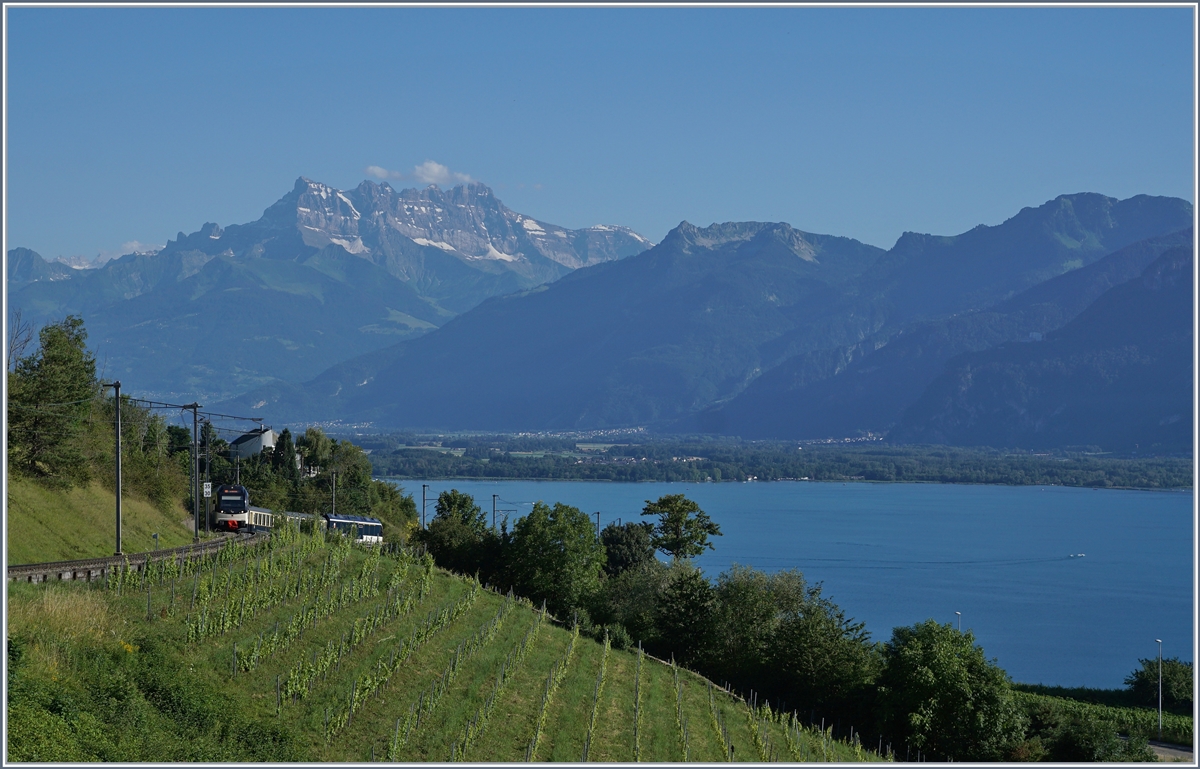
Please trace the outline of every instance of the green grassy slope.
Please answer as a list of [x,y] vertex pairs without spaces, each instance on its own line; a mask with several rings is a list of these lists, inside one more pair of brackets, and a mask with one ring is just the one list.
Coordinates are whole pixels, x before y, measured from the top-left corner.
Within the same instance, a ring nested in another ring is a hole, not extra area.
[[697,676],[627,650],[617,650],[573,633],[534,606],[433,567],[430,561],[406,555],[381,555],[292,532],[253,547],[230,548],[195,571],[164,570],[103,585],[9,584],[10,638],[17,639],[10,676],[8,760],[302,761],[525,761],[581,761],[586,744],[589,761],[683,761],[720,761],[732,742],[735,760],[871,760],[872,755],[741,701]]
[[[8,482],[7,554],[9,564],[20,564],[110,556],[115,550],[115,495],[97,482],[67,490],[49,489],[33,481],[9,475]],[[147,501],[127,496],[122,499],[122,551],[128,553],[145,552],[154,549],[153,533],[158,533],[160,549],[192,543],[193,535],[184,522],[185,514],[165,514]]]

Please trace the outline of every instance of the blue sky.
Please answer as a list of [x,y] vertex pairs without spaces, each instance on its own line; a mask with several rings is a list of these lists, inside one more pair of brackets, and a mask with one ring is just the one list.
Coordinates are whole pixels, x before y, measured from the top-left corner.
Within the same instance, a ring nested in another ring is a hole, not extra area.
[[849,236],[886,248],[905,230],[949,234],[1000,221],[1060,194],[1094,190],[1120,199],[1141,193],[1193,198],[1193,24],[1191,8],[440,8],[8,8],[6,34],[6,247],[27,246],[47,257],[123,252],[123,243],[158,244],[213,220],[223,226],[255,220],[302,175],[345,189],[389,172],[395,188],[467,176],[492,186],[510,208],[565,227],[624,224],[657,241],[683,219],[700,225],[731,220],[785,221],[805,231]]

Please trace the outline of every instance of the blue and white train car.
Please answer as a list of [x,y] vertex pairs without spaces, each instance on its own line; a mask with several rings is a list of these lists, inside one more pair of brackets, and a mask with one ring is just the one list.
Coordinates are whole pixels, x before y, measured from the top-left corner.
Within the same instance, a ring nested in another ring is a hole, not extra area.
[[327,513],[320,516],[325,520],[327,529],[331,531],[338,531],[346,535],[356,530],[356,541],[365,544],[379,544],[383,543],[382,530],[382,523],[379,519],[355,515],[332,514]]
[[250,515],[249,493],[245,487],[240,485],[219,485],[216,491],[216,506],[214,520],[216,529],[233,531],[244,530],[251,526]]

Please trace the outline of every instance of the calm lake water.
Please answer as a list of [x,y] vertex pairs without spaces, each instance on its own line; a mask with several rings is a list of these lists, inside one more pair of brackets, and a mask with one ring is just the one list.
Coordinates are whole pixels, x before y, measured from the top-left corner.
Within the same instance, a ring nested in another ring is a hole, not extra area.
[[[680,492],[696,500],[724,532],[698,563],[711,578],[737,562],[768,571],[796,568],[854,618],[864,622],[876,640],[888,640],[893,627],[931,619],[961,623],[1017,682],[1117,688],[1139,659],[1157,656],[1156,638],[1163,639],[1163,656],[1192,660],[1194,616],[1193,495],[1184,493],[961,485],[785,482],[708,484],[497,481],[431,481],[427,493],[430,518],[438,492],[452,488],[471,494],[490,516],[493,494],[499,495],[498,508],[514,519],[528,513],[534,501],[562,502],[601,516],[601,523],[637,519],[646,500]],[[421,506],[421,481],[401,482]]]

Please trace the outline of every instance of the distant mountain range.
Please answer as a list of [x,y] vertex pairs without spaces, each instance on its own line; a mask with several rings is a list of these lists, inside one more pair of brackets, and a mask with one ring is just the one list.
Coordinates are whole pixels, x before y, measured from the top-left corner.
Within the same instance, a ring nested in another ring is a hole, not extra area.
[[1090,446],[1123,453],[1191,452],[1193,433],[1193,301],[1194,249],[1190,243],[1166,251],[1138,277],[1109,289],[1073,319],[1035,344],[1010,343],[955,357],[904,414],[890,435],[896,442],[1037,447]]
[[511,211],[485,185],[474,183],[444,191],[435,186],[400,191],[367,181],[346,192],[300,177],[292,189],[253,223],[222,228],[211,222],[189,236],[181,232],[159,252],[130,254],[91,269],[75,269],[20,247],[7,253],[8,302],[38,324],[70,314],[82,314],[107,376],[121,377],[143,394],[212,400],[230,397],[270,381],[302,382],[341,360],[432,330],[487,298],[551,282],[576,269],[636,254],[653,244],[628,228],[602,225],[573,231]]
[[[378,428],[565,430],[643,425],[660,430],[801,439],[891,433],[898,439],[967,442],[983,437],[1029,447],[1097,443],[1065,428],[1054,431],[965,429],[970,421],[918,404],[965,353],[982,353],[1019,340],[1047,339],[1078,317],[1088,326],[1086,310],[1167,254],[1191,250],[1192,205],[1180,199],[1140,196],[1123,201],[1087,193],[1058,197],[994,227],[981,226],[953,238],[906,233],[887,251],[844,238],[800,232],[785,224],[729,223],[700,228],[684,222],[655,247],[636,256],[579,269],[555,283],[487,300],[429,334],[339,363],[305,384],[273,382],[223,405],[281,421],[338,420],[373,423]],[[1191,424],[1191,412],[1172,408],[1172,413]]]

